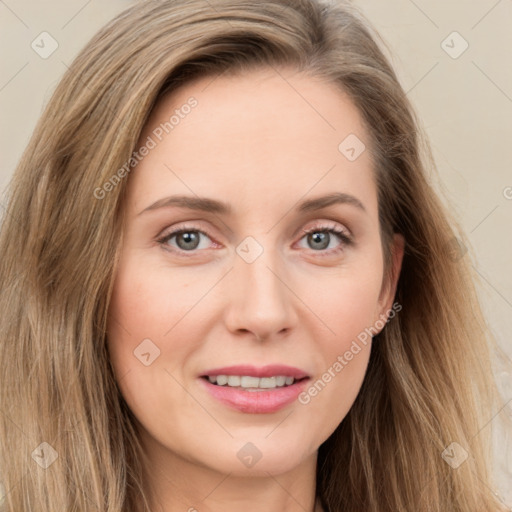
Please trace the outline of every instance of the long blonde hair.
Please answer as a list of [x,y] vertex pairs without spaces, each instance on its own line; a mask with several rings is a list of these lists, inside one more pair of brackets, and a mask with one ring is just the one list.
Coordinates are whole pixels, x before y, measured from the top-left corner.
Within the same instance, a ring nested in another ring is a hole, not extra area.
[[[77,57],[57,87],[14,174],[0,235],[0,332],[0,450],[0,473],[6,492],[4,511],[148,511],[142,468],[144,455],[135,432],[132,415],[117,388],[106,347],[106,319],[122,234],[122,209],[128,175],[99,197],[98,192],[131,157],[144,124],[159,98],[195,77],[230,72],[244,72],[258,66],[290,65],[333,83],[349,94],[358,108],[369,133],[379,196],[379,211],[384,250],[389,269],[389,243],[394,232],[403,233],[407,245],[395,300],[404,307],[374,340],[369,367],[360,394],[346,418],[318,451],[317,494],[326,511],[383,512],[475,512],[504,510],[491,491],[489,429],[480,430],[495,409],[499,397],[491,376],[490,354],[491,344],[475,293],[468,257],[453,251],[457,240],[469,245],[451,220],[425,177],[433,165],[429,147],[416,116],[369,23],[349,3],[308,0],[190,0],[148,1],[131,7],[102,29]],[[455,469],[441,455],[455,443],[468,452],[468,459]]]

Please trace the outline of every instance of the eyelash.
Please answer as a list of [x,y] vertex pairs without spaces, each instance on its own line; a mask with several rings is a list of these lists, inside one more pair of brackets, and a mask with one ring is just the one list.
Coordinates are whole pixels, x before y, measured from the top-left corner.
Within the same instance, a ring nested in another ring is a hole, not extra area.
[[[346,247],[353,245],[353,240],[346,230],[340,228],[334,224],[319,224],[307,229],[302,230],[303,235],[300,240],[309,234],[325,232],[333,233],[338,236],[341,241],[340,246],[335,249],[315,251],[324,255],[331,255],[340,252]],[[209,238],[211,238],[206,232],[194,226],[188,225],[173,231],[155,240],[162,246],[166,245],[165,249],[177,253],[186,257],[196,256],[197,250],[187,251],[174,248],[169,249],[167,242],[173,237],[184,233],[193,232],[199,233]]]

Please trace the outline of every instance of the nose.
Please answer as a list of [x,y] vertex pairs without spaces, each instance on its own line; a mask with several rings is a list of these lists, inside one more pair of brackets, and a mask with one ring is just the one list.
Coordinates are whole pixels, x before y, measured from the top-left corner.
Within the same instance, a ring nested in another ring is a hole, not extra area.
[[250,264],[237,256],[230,279],[228,294],[229,300],[225,320],[228,330],[237,335],[249,332],[259,340],[264,340],[287,334],[292,331],[297,321],[298,316],[294,304],[296,297],[288,284],[287,279],[289,272],[284,271],[284,265],[268,251],[264,251],[262,255]]

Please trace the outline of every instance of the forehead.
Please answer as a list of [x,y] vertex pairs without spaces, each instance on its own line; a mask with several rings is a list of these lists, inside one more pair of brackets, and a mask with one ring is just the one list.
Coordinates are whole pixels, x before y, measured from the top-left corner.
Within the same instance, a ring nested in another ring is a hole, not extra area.
[[[132,207],[140,211],[150,202],[169,194],[184,194],[218,198],[242,207],[283,206],[284,195],[295,202],[310,191],[313,195],[334,191],[357,193],[376,206],[371,159],[368,151],[369,141],[358,111],[347,95],[337,86],[289,69],[264,68],[242,74],[203,77],[185,85],[164,98],[156,105],[139,139],[139,147],[152,140],[154,146],[130,175],[129,198]],[[348,146],[355,148],[356,158],[346,151]]]

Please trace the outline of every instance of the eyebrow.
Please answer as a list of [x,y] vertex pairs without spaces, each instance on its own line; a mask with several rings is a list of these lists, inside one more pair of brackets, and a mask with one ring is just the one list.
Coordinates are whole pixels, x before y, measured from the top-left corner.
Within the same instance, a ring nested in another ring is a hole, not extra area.
[[[146,212],[166,207],[174,206],[192,210],[218,214],[229,215],[233,212],[230,204],[210,198],[179,195],[162,198],[153,203],[137,214],[140,215]],[[337,192],[315,198],[306,200],[298,204],[295,209],[299,213],[305,213],[322,209],[335,204],[348,204],[366,212],[365,208],[361,201],[356,197],[345,193]]]

